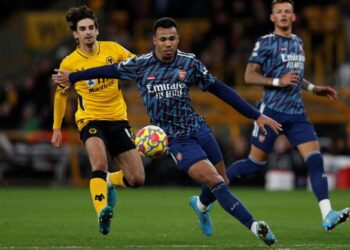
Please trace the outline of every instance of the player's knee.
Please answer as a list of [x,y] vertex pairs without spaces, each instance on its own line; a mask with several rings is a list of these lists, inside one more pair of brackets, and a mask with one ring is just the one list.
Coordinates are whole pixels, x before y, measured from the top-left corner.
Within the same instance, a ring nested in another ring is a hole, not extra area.
[[214,187],[215,186],[219,183],[225,182],[224,178],[220,175],[218,174],[216,174],[209,177],[209,178],[205,180],[206,183],[205,184],[210,187]]
[[138,188],[144,185],[145,179],[145,178],[144,174],[134,174],[134,175],[127,179],[128,183],[129,183],[130,187],[134,188]]

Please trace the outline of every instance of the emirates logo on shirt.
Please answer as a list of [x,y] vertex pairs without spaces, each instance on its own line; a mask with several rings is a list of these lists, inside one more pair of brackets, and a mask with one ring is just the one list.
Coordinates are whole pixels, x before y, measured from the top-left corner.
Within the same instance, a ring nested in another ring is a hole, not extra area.
[[182,69],[179,71],[179,78],[182,82],[185,78],[186,76],[186,71]]

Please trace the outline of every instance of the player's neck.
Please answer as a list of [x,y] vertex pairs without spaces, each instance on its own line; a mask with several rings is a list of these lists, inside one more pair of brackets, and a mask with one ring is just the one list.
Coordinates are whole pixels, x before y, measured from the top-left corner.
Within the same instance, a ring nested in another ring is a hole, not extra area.
[[97,50],[98,46],[98,44],[96,40],[94,43],[90,45],[91,44],[80,44],[79,47],[80,50],[87,54],[91,54]]
[[275,28],[274,33],[275,34],[279,36],[286,37],[290,37],[292,34],[292,30],[290,28],[285,30],[283,29],[281,29]]

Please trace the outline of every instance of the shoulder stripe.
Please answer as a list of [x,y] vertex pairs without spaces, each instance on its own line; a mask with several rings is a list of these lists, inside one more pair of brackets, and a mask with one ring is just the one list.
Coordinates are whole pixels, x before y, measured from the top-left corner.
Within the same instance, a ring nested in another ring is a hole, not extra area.
[[148,58],[152,57],[153,53],[151,51],[150,53],[144,54],[137,57],[136,56],[135,60],[150,59]]
[[195,55],[192,53],[186,53],[179,50],[177,51],[178,53],[178,55],[190,58],[195,58]]
[[270,34],[268,34],[261,37],[263,39],[271,37],[272,37],[276,36],[272,33]]

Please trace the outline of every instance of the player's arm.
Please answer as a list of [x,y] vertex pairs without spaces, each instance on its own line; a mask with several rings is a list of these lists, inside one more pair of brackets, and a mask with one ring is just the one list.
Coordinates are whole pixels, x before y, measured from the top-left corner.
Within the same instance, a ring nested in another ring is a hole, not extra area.
[[303,89],[313,93],[316,95],[321,96],[326,96],[332,100],[338,99],[337,98],[337,91],[334,89],[330,87],[322,86],[317,86],[313,84],[304,78],[302,82],[302,87]]
[[77,82],[77,81],[93,79],[105,77],[106,78],[120,78],[120,74],[118,73],[117,66],[115,66],[119,64],[112,64],[114,65],[109,65],[92,68],[85,70],[76,72],[72,72],[64,70],[55,69],[56,74],[52,74],[52,80],[58,85],[70,86],[69,85],[69,84],[73,84]]
[[262,114],[257,110],[250,104],[245,100],[233,89],[216,79],[215,83],[211,84],[207,90],[221,99],[232,107],[236,110],[241,114],[251,119],[256,120],[257,124],[262,130],[264,134],[267,134],[266,130],[264,127],[265,124],[275,131],[274,132],[278,134],[279,131],[282,131],[281,125],[274,120]]
[[53,119],[54,117],[53,126],[53,132],[51,140],[52,145],[56,147],[60,147],[62,144],[62,140],[61,125],[65,114],[67,101],[68,97],[68,92],[63,88],[57,85],[54,97]]
[[246,69],[244,78],[246,84],[262,86],[280,87],[284,87],[292,85],[296,85],[300,80],[298,73],[294,71],[291,71],[286,73],[280,77],[266,77],[262,74],[261,69],[261,65],[256,63],[248,63]]

